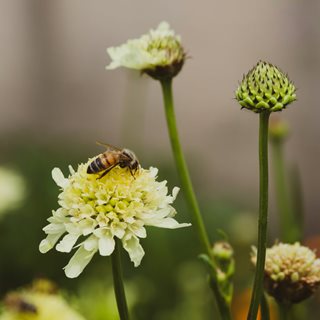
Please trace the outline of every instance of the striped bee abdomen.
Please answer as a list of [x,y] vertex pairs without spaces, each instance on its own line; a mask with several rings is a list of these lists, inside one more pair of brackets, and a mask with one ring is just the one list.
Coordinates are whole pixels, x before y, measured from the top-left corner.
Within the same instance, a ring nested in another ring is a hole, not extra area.
[[101,157],[97,157],[96,159],[91,162],[87,169],[87,172],[88,174],[93,173],[97,173],[105,169],[105,165],[102,162],[100,158]]

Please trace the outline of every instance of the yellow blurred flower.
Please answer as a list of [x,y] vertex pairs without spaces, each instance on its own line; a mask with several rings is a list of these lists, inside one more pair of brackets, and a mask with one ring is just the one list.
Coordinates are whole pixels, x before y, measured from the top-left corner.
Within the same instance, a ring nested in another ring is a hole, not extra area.
[[25,190],[26,188],[24,179],[16,172],[10,169],[5,168],[0,166],[0,217],[4,213],[19,206],[25,197]]
[[85,318],[83,317],[70,307],[61,295],[48,292],[35,290],[35,286],[27,290],[21,290],[9,293],[4,300],[4,311],[0,316],[0,320],[85,320]]

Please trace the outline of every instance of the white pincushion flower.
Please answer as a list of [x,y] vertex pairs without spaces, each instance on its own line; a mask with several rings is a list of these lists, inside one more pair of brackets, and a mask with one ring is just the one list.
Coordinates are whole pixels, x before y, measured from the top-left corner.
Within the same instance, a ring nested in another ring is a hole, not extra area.
[[80,164],[76,172],[69,166],[70,174],[66,179],[60,169],[54,168],[52,172],[53,178],[62,191],[59,195],[59,202],[60,208],[52,212],[52,216],[48,219],[50,223],[43,229],[47,236],[40,244],[39,249],[43,254],[56,246],[56,250],[63,252],[69,252],[74,248],[78,248],[65,269],[66,276],[72,278],[77,277],[90,261],[96,252],[103,256],[111,255],[115,247],[115,237],[121,240],[123,247],[128,253],[135,266],[139,266],[144,255],[144,251],[138,239],[146,237],[145,226],[153,226],[173,229],[191,225],[184,222],[180,224],[173,218],[177,212],[171,205],[176,198],[179,188],[175,187],[169,196],[166,181],[160,182],[156,181],[158,169],[152,167],[148,170],[140,168],[133,177],[127,168],[116,167],[99,180],[99,174],[87,174],[87,168],[92,159],[85,164]]
[[23,178],[16,172],[12,170],[2,167],[0,167],[0,215],[5,212],[12,209],[16,208],[21,202],[25,197],[25,182]]
[[112,60],[112,61],[107,67],[107,69],[114,69],[120,67],[124,67],[132,69],[140,70],[145,73],[158,80],[167,78],[171,78],[178,74],[182,67],[185,59],[185,53],[181,43],[181,37],[176,35],[174,31],[170,29],[170,25],[166,22],[161,22],[155,30],[151,29],[148,34],[142,36],[138,39],[129,40],[124,44],[117,47],[111,47],[107,49],[107,52]]
[[[278,301],[288,303],[297,303],[311,296],[320,285],[320,259],[316,256],[315,252],[297,242],[293,244],[280,243],[276,244],[272,247],[267,249],[266,253],[265,270],[265,285],[267,292],[278,300]],[[252,256],[252,262],[256,265],[256,249],[254,248]]]

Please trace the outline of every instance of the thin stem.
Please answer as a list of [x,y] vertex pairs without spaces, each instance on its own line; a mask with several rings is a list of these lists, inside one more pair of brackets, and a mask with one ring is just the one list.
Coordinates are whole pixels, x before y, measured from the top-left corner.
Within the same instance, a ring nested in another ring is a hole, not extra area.
[[205,228],[201,215],[198,203],[195,195],[185,159],[183,153],[182,148],[180,144],[176,122],[174,110],[174,105],[172,91],[172,80],[161,81],[162,86],[164,102],[165,106],[166,117],[172,149],[183,189],[189,206],[191,208],[193,215],[193,223],[196,229],[203,251],[207,253],[210,252],[211,257],[211,248],[210,244]]
[[267,226],[268,204],[268,126],[270,113],[266,111],[260,113],[259,140],[259,160],[260,182],[259,210],[258,233],[258,238],[257,259],[254,283],[250,306],[247,320],[256,320],[258,309],[261,299],[263,291],[263,282],[265,261],[267,238]]
[[278,139],[272,139],[272,145],[273,163],[275,179],[275,186],[278,206],[279,212],[281,241],[292,243],[299,240],[299,229],[295,217],[295,213],[293,209],[292,203],[289,192],[288,185],[286,178],[286,173],[284,160],[283,153],[283,142]]
[[270,320],[270,314],[269,307],[266,295],[264,292],[262,295],[260,307],[261,307],[261,320]]
[[280,320],[293,320],[290,314],[291,314],[291,305],[284,304],[282,303],[278,303],[279,319]]
[[113,277],[114,289],[120,320],[129,320],[129,314],[126,299],[124,288],[122,273],[121,258],[120,249],[121,251],[121,246],[120,241],[116,238],[116,243],[114,251],[111,256],[112,266]]
[[[167,123],[171,145],[181,183],[189,208],[191,208],[193,226],[196,231],[201,246],[201,250],[210,258],[213,265],[214,265],[214,261],[212,255],[210,243],[202,218],[198,203],[195,195],[187,166],[179,139],[174,110],[174,105],[172,89],[172,79],[161,81],[162,90],[164,102]],[[222,319],[226,320],[231,319],[230,307],[220,290],[216,280],[216,275],[215,268],[210,269],[210,285],[215,295]]]
[[299,170],[297,166],[295,166],[291,168],[290,175],[290,183],[292,192],[291,193],[291,200],[293,208],[296,227],[297,227],[297,238],[298,242],[303,240],[304,228],[304,217],[303,198],[303,194],[302,190],[301,179]]

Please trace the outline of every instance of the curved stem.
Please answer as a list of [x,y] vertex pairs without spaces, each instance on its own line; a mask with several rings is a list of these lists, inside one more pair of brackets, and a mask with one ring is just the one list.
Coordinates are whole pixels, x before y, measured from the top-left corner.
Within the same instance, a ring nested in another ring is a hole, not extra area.
[[121,258],[120,252],[121,248],[121,245],[120,240],[116,239],[116,242],[114,251],[111,256],[112,266],[113,277],[114,289],[120,320],[129,320],[129,314],[126,299],[124,288],[122,273]]
[[[164,102],[167,123],[172,150],[176,164],[177,169],[188,206],[191,208],[192,216],[192,224],[198,236],[199,241],[201,245],[201,249],[211,260],[213,266],[215,265],[212,255],[210,242],[204,225],[199,207],[193,188],[186,162],[183,153],[179,138],[174,110],[174,106],[172,90],[172,79],[171,79],[161,81],[162,90]],[[210,272],[210,285],[215,295],[222,319],[231,319],[230,307],[225,298],[221,292],[217,283],[216,269],[212,268]]]
[[167,80],[161,82],[163,93],[166,117],[172,149],[174,156],[177,168],[181,182],[188,204],[192,211],[193,215],[193,224],[196,229],[198,237],[202,247],[203,252],[210,252],[209,256],[211,256],[211,248],[210,244],[205,228],[201,215],[198,203],[195,195],[185,159],[183,153],[182,148],[180,144],[176,122],[174,110],[174,106],[172,90],[172,80]]
[[263,289],[263,283],[265,260],[267,237],[267,227],[268,205],[268,127],[270,112],[265,111],[260,113],[259,138],[259,160],[260,182],[259,211],[258,232],[258,236],[257,259],[254,283],[250,306],[247,320],[256,320],[258,309],[262,297]]

